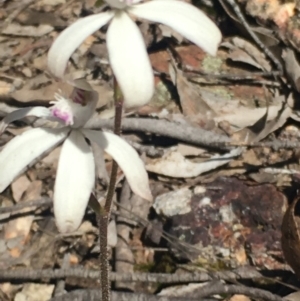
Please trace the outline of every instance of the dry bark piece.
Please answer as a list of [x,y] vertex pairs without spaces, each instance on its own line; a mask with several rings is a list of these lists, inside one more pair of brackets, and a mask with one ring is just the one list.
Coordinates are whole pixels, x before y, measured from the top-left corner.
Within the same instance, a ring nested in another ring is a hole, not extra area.
[[159,195],[155,200],[153,207],[157,214],[162,215],[166,217],[171,217],[175,215],[189,213],[191,210],[190,204],[192,196],[192,192],[191,191],[188,187],[185,187],[180,189],[172,191]]
[[[267,184],[261,185],[254,185],[255,183],[242,181],[235,178],[220,177],[207,185],[190,199],[190,212],[179,214],[167,218],[164,229],[172,238],[171,250],[177,258],[201,261],[203,265],[207,264],[208,268],[217,263],[224,263],[229,267],[243,266],[250,263],[260,269],[281,269],[285,266],[281,262],[282,252],[280,244],[281,234],[280,229],[286,201],[284,195],[276,189],[274,185]],[[180,237],[180,241],[175,239]]]
[[282,225],[282,239],[281,239],[284,256],[287,262],[292,268],[299,279],[300,277],[300,235],[299,231],[300,223],[300,205],[299,198],[298,196],[288,208],[284,215]]

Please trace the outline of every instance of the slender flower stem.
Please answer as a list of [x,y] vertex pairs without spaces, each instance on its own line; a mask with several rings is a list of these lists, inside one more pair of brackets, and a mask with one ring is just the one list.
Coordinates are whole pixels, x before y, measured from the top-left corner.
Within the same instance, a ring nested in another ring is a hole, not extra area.
[[[104,207],[100,207],[99,218],[100,258],[100,277],[102,297],[102,301],[110,301],[110,292],[109,269],[108,253],[107,242],[107,232],[110,215],[112,206],[117,176],[118,167],[117,163],[113,161],[109,185],[107,193],[106,201]],[[115,78],[114,83],[114,90],[115,112],[115,116],[114,133],[117,135],[121,135],[122,108],[123,110],[123,95]]]
[[[115,108],[114,129],[114,133],[120,137],[121,131],[122,112],[123,106],[123,96],[121,91],[118,85],[116,80],[114,80],[114,94]],[[106,212],[110,215],[115,188],[117,176],[117,171],[118,167],[117,162],[113,161],[110,179],[105,206],[104,207]]]
[[110,301],[110,291],[109,270],[108,252],[107,243],[107,233],[109,218],[108,214],[105,210],[105,209],[101,207],[99,217],[99,230],[100,252],[100,278],[101,288],[102,300],[105,301]]

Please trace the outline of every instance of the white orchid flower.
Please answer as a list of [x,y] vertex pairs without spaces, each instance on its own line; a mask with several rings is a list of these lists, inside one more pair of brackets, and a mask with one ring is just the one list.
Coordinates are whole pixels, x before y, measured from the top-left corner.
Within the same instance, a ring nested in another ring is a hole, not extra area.
[[4,191],[10,184],[27,166],[62,142],[63,144],[59,160],[54,190],[54,214],[58,228],[62,233],[75,231],[81,224],[89,198],[95,183],[95,164],[92,150],[88,141],[92,141],[96,143],[115,160],[123,171],[133,192],[145,199],[151,199],[151,193],[149,188],[148,177],[143,163],[134,149],[121,138],[112,133],[85,129],[84,126],[94,112],[99,95],[94,91],[75,87],[69,100],[58,94],[55,95],[56,100],[51,108],[40,107],[26,108],[15,111],[5,117],[0,125],[0,133],[4,131],[9,123],[27,116],[35,116],[58,121],[64,125],[60,128],[37,128],[31,129],[15,137],[6,144],[0,154],[0,193]]
[[216,26],[205,14],[195,7],[185,2],[174,0],[154,0],[144,3],[138,3],[142,0],[104,0],[111,6],[112,10],[89,16],[78,20],[63,31],[54,42],[50,49],[48,56],[48,65],[51,72],[57,77],[62,78],[64,74],[68,61],[72,54],[86,38],[109,22],[110,24],[107,33],[107,45],[110,63],[114,74],[122,91],[124,96],[125,106],[130,107],[141,106],[147,103],[151,98],[154,92],[154,80],[151,66],[142,35],[134,21],[130,18],[135,17],[164,24],[172,28],[186,38],[210,54],[215,56],[219,44],[221,40],[221,34],[219,30]]

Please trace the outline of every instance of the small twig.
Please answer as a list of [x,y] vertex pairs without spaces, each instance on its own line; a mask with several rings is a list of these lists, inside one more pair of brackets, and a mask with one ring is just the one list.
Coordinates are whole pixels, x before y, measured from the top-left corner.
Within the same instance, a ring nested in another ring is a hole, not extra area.
[[[246,143],[232,142],[229,137],[189,125],[184,125],[173,122],[148,118],[124,118],[122,121],[122,131],[126,132],[130,131],[151,133],[153,134],[171,138],[194,145],[226,151],[232,147],[236,146],[257,147],[270,147],[274,149],[289,149],[300,148],[300,142],[274,140],[266,142],[259,142],[251,144]],[[87,123],[86,128],[95,129],[114,129],[114,121],[95,117]],[[16,108],[12,108],[3,103],[0,102],[0,117],[4,117],[9,113],[17,109]],[[39,121],[34,122],[34,126],[40,126]]]
[[[55,296],[59,296],[63,294],[64,294],[65,288],[65,280],[61,279],[59,280],[58,280],[56,285],[54,294]],[[70,253],[66,253],[64,256],[62,265],[62,269],[66,269],[69,268],[70,264]]]
[[[229,137],[188,125],[183,125],[176,123],[163,120],[159,120],[142,118],[127,118],[123,120],[122,129],[124,132],[129,131],[146,132],[179,140],[190,144],[223,150],[227,150],[232,147],[242,147],[242,146],[255,148],[260,147],[269,147],[275,150],[282,149],[291,149],[300,148],[300,141],[282,141],[275,139],[271,141],[251,143],[237,142],[233,142]],[[98,118],[93,118],[87,125],[86,127],[96,129],[103,128],[112,129],[113,125],[112,121]]]
[[234,0],[226,0],[226,1],[232,8],[243,25],[249,34],[255,42],[261,49],[273,62],[276,66],[278,70],[282,75],[283,73],[283,67],[279,60],[275,57],[273,53],[266,47],[251,28],[242,13],[239,7],[235,2]]
[[[133,131],[150,133],[163,136],[168,137],[189,143],[208,147],[212,148],[216,148],[224,150],[228,150],[225,144],[230,142],[230,138],[223,135],[216,134],[216,133],[198,128],[188,125],[184,125],[176,123],[163,120],[150,119],[144,118],[125,118],[122,122],[122,131]],[[98,118],[93,118],[85,127],[90,128],[97,129],[102,128],[113,129],[113,120],[106,120]]]
[[[44,197],[42,198],[34,201],[19,203],[15,205],[7,207],[1,207],[0,210],[0,214],[7,213],[11,213],[29,207],[36,207],[47,206],[51,206],[53,202],[50,198],[46,197]],[[35,210],[37,209],[32,209]]]
[[[271,77],[273,78],[280,75],[282,73],[279,71],[263,72],[259,72],[234,74],[224,73],[226,74],[220,73],[208,73],[198,69],[196,69],[188,65],[182,66],[182,70],[186,78],[187,78],[192,82],[199,84],[203,83],[206,85],[212,85],[229,84],[237,82],[244,82],[250,85],[255,85],[259,84],[260,85],[280,87],[281,85],[280,83],[274,80],[273,81],[269,80],[260,79],[260,77]],[[154,74],[158,76],[165,76],[169,77],[169,75],[164,72],[156,71],[154,69]]]
[[193,82],[197,84],[205,83],[207,85],[217,85],[224,84],[229,85],[238,82],[247,83],[247,85],[258,85],[256,84],[275,87],[280,87],[282,84],[275,80],[265,80],[264,77],[270,77],[274,78],[274,76],[279,76],[280,72],[276,71],[266,72],[240,73],[241,74],[219,73],[208,73],[201,70],[195,69],[192,67],[187,65],[183,65],[182,69],[186,78]]
[[[229,285],[214,281],[202,287],[191,294],[185,293],[184,299],[179,297],[162,297],[153,295],[130,293],[120,293],[116,292],[112,293],[112,300],[116,300],[131,301],[135,300],[160,301],[174,301],[203,300],[203,298],[218,294],[225,294],[227,295],[240,294],[254,298],[259,298],[260,300],[273,301],[283,301],[284,299],[265,290],[237,285]],[[98,301],[100,299],[94,299],[95,296],[97,296],[98,291],[90,290],[87,297],[80,299],[81,300]],[[67,296],[75,297],[77,293],[73,292],[63,297],[52,299],[49,301],[62,301],[73,300]]]
[[263,147],[268,147],[273,149],[276,151],[280,149],[291,149],[300,148],[300,144],[299,141],[282,141],[275,139],[271,141],[262,142],[258,142],[252,143],[234,142],[227,143],[225,144],[229,146],[244,147],[242,146],[254,148]]
[[[112,301],[169,301],[188,301],[193,299],[180,298],[174,297],[159,296],[140,293],[134,293],[116,292],[112,292]],[[99,290],[77,290],[62,296],[56,298],[52,298],[52,299],[48,301],[75,301],[73,300],[80,301],[100,301],[104,300],[99,295]],[[205,299],[201,298],[201,299],[197,298],[192,301],[216,301],[216,299],[209,299],[205,298]]]
[[[259,279],[266,278],[253,268],[249,267],[243,267],[230,271],[208,272],[199,272],[175,274],[153,273],[124,273],[110,272],[110,281],[139,282],[146,282],[153,283],[157,282],[162,283],[180,283],[201,282],[210,281],[214,279],[218,279],[228,281],[247,279]],[[13,270],[0,270],[0,279],[4,281],[11,280],[30,280],[53,279],[62,279],[67,277],[91,279],[99,279],[100,273],[98,270],[94,270],[82,268],[56,269],[39,269],[35,270],[24,268],[18,268]],[[273,279],[267,278],[271,280]]]
[[199,298],[205,297],[217,294],[239,294],[247,296],[252,298],[256,298],[261,300],[274,301],[283,301],[283,298],[273,294],[266,290],[243,286],[241,285],[231,285],[225,284],[219,281],[216,283],[210,283],[202,287],[191,294],[186,294],[186,297]]
[[254,86],[261,85],[259,86],[277,87],[281,87],[281,83],[277,81],[273,81],[260,79],[254,80],[256,79],[242,79],[234,78],[233,80],[229,79],[219,79],[213,80],[213,78],[208,76],[200,76],[202,77],[196,76],[190,76],[192,77],[187,76],[190,82],[198,85],[205,84],[206,86],[225,85],[229,86],[233,84],[233,81],[235,81],[234,85],[238,84],[243,85],[243,84],[247,84],[249,86],[253,85]]
[[184,75],[188,77],[188,78],[192,78],[198,75],[201,75],[201,77],[206,77],[218,79],[222,79],[232,81],[237,81],[254,80],[258,80],[259,77],[270,77],[279,76],[280,72],[276,71],[272,71],[270,72],[266,71],[258,72],[253,72],[249,73],[249,72],[231,74],[233,73],[209,73],[205,72],[202,70],[196,69],[188,65],[184,65],[182,68]]

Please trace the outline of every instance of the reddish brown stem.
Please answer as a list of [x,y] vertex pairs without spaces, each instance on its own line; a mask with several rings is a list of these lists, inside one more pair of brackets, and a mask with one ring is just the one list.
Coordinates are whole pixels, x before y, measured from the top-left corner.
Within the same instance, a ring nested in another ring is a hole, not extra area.
[[[111,211],[115,189],[116,184],[118,167],[117,162],[113,161],[111,173],[110,177],[110,181],[107,193],[106,201],[104,207],[100,209],[99,220],[99,226],[100,248],[100,275],[102,298],[103,301],[110,301],[110,292],[109,269],[108,253],[107,238],[107,230]],[[114,132],[117,136],[121,134],[122,113],[123,107],[123,96],[121,91],[115,79],[114,86],[115,115]]]

